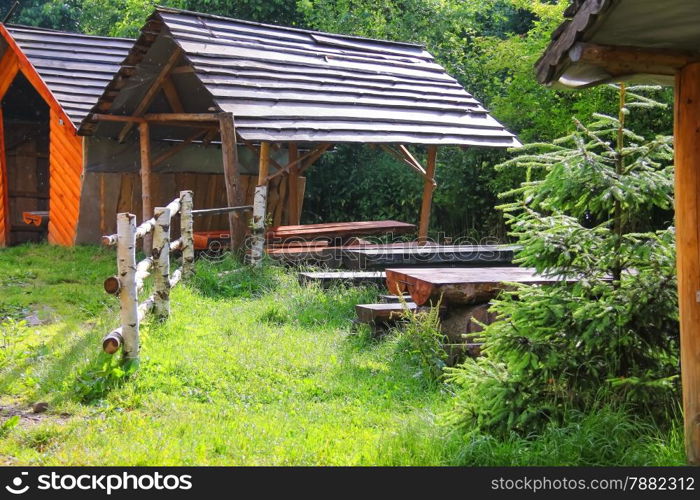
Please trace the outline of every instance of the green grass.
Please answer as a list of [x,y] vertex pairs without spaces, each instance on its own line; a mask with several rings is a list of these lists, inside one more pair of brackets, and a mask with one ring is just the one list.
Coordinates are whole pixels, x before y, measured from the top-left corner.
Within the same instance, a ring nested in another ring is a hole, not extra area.
[[[117,303],[102,291],[101,281],[115,271],[112,252],[88,247],[69,249],[44,246],[25,246],[0,251],[0,317],[12,318],[3,322],[0,355],[0,417],[5,422],[11,413],[26,412],[31,403],[49,401],[49,410],[37,421],[24,414],[17,426],[0,429],[0,462],[10,464],[57,465],[234,465],[602,465],[683,464],[682,435],[676,426],[663,432],[613,410],[590,415],[573,415],[567,426],[549,429],[541,437],[498,439],[455,431],[442,425],[440,415],[450,407],[450,388],[422,376],[399,333],[378,342],[352,323],[354,304],[377,299],[377,289],[339,287],[328,291],[297,285],[294,273],[271,266],[258,270],[243,269],[219,277],[218,272],[237,269],[235,262],[198,263],[197,278],[172,292],[172,318],[165,324],[146,323],[142,331],[141,367],[130,377],[115,368],[116,364],[100,353],[100,338],[116,324]],[[44,323],[32,326],[21,323],[23,318],[35,316]]]

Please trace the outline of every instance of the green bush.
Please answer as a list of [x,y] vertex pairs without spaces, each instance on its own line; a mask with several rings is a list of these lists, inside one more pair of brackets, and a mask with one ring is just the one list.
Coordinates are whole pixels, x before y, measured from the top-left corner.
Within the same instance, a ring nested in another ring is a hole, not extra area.
[[440,327],[439,305],[426,312],[415,312],[405,309],[406,319],[396,330],[397,338],[397,347],[401,353],[407,355],[418,369],[414,376],[423,378],[429,382],[434,383],[440,380],[446,365],[447,355],[444,345],[447,340]]
[[[661,136],[648,141],[627,128],[631,109],[656,109],[659,105],[634,89],[621,88],[619,117],[599,115],[589,127],[578,123],[576,132],[549,145],[535,145],[504,165],[524,166],[537,180],[524,183],[521,188],[507,194],[516,200],[503,206],[514,237],[523,247],[516,262],[562,279],[561,283],[548,287],[522,286],[500,296],[493,306],[501,319],[484,330],[486,356],[476,361],[470,360],[450,372],[448,378],[457,388],[456,406],[449,416],[454,424],[467,424],[486,431],[527,433],[563,419],[570,410],[590,411],[602,403],[622,404],[641,415],[664,421],[678,401],[678,332],[673,229],[655,227],[655,212],[668,210],[672,204],[672,155],[671,138]],[[566,278],[577,282],[567,285]]]

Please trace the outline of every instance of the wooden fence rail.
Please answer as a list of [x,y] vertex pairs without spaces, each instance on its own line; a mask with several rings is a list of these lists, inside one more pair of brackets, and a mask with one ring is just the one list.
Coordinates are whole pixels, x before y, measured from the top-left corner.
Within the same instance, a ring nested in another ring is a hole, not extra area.
[[[122,346],[124,359],[137,359],[139,354],[139,326],[149,312],[154,311],[156,318],[163,320],[170,315],[170,290],[183,278],[187,278],[193,273],[194,259],[192,191],[182,191],[179,197],[164,207],[155,208],[153,217],[137,227],[135,215],[128,213],[118,213],[117,218],[117,234],[102,237],[103,244],[117,246],[117,275],[107,278],[104,283],[104,288],[108,293],[118,295],[120,303],[120,326],[105,336],[102,345],[105,352],[113,354]],[[137,264],[136,259],[137,240],[152,234],[153,242],[151,254]],[[143,290],[145,281],[152,273],[154,278],[154,293],[139,304],[138,295]],[[180,213],[181,238],[170,242],[170,229],[172,218]],[[182,251],[182,267],[170,274],[170,256],[172,251]]]

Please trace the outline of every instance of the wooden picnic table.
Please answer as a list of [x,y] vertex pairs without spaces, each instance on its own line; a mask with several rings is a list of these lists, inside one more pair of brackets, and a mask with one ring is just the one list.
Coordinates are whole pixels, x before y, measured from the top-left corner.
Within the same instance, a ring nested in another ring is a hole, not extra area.
[[403,234],[415,232],[416,226],[412,224],[390,220],[382,221],[339,222],[319,224],[295,225],[271,227],[266,234],[266,239],[271,242],[287,242],[304,240],[309,241],[320,239],[327,239],[341,244],[349,239],[360,236],[382,235],[389,234]]
[[[437,303],[440,299],[449,304],[474,304],[485,303],[492,299],[501,291],[507,288],[506,282],[528,284],[551,284],[561,282],[561,278],[538,275],[533,268],[505,267],[473,267],[469,268],[427,268],[405,269],[386,269],[386,276],[387,285],[390,292],[396,294],[409,293],[413,301],[420,306],[430,303]],[[577,280],[566,280],[572,282]]]

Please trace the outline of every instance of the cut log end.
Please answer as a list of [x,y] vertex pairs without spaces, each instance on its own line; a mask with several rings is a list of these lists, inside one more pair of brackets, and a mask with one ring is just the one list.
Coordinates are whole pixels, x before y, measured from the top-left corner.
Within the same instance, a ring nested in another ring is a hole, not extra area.
[[122,336],[118,331],[114,331],[109,334],[103,339],[102,346],[104,352],[111,355],[117,352],[121,346],[122,342]]
[[103,284],[105,290],[108,294],[117,295],[121,288],[120,282],[118,276],[112,276],[107,278],[106,278]]
[[118,235],[115,234],[111,235],[106,235],[101,237],[101,241],[102,245],[107,246],[115,246],[117,243],[117,236]]

